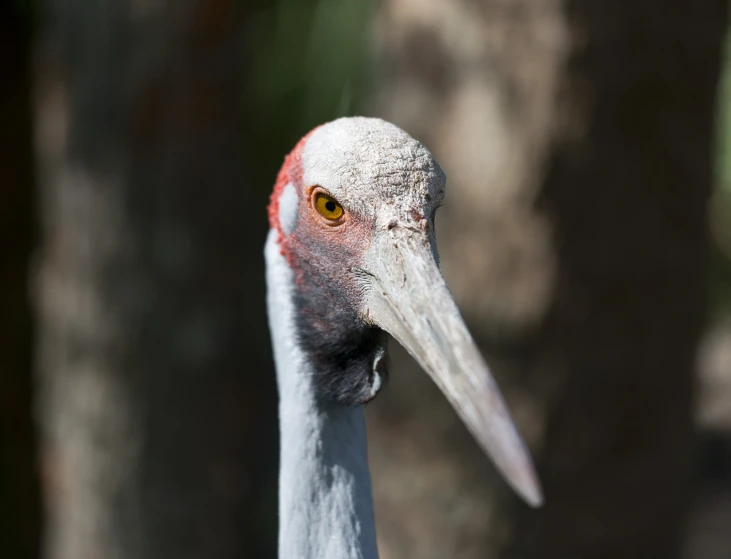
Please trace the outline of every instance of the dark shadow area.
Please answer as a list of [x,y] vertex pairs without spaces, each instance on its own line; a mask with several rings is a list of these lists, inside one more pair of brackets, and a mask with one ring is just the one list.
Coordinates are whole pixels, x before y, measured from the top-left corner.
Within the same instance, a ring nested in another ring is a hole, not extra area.
[[30,257],[36,241],[36,222],[31,131],[31,63],[30,50],[32,31],[31,18],[21,2],[4,2],[0,8],[0,35],[2,42],[0,53],[0,189],[0,338],[0,464],[0,556],[16,559],[36,559],[39,555],[41,519],[35,428],[33,420],[31,359],[33,327],[31,319],[29,288]]
[[555,154],[540,201],[557,218],[556,246],[560,261],[556,303],[545,327],[544,348],[561,347],[568,375],[564,390],[549,416],[548,437],[540,461],[547,503],[537,514],[525,515],[537,536],[520,557],[642,558],[679,556],[692,493],[693,458],[696,446],[692,413],[696,347],[704,329],[709,268],[706,211],[713,181],[715,97],[722,64],[722,47],[727,18],[727,4],[721,0],[690,6],[684,2],[569,2],[569,25],[573,34],[566,86],[561,92],[564,107],[582,107],[581,141],[567,135]]

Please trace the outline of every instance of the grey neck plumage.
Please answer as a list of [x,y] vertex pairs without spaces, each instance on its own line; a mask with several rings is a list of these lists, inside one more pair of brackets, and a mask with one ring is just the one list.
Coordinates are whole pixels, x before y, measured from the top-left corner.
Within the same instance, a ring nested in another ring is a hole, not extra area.
[[267,302],[280,398],[279,412],[281,440],[279,491],[279,559],[377,559],[371,484],[367,461],[366,429],[363,407],[346,408],[317,402],[312,381],[312,366],[297,345],[292,294],[294,274],[279,250],[275,231],[270,231],[265,250],[268,289]]

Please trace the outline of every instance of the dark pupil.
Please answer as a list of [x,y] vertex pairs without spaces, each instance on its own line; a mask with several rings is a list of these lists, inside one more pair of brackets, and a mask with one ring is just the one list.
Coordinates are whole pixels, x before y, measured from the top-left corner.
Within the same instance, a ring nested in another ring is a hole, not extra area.
[[327,201],[325,204],[325,208],[330,212],[334,212],[336,209],[336,204],[332,201]]

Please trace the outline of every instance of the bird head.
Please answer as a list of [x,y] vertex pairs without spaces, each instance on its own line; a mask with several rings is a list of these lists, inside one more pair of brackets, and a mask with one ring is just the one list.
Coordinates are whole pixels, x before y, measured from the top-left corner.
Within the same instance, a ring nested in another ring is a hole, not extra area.
[[375,396],[388,377],[387,332],[409,352],[443,392],[472,433],[512,486],[532,505],[541,504],[541,491],[529,456],[510,417],[502,397],[459,312],[439,270],[434,218],[445,192],[446,176],[427,148],[400,129],[378,118],[342,118],[319,127],[304,137],[286,159],[278,177],[269,208],[270,225],[276,231],[279,248],[294,273],[295,285],[293,291],[298,342],[314,364],[314,382],[319,398],[340,405],[364,404]]

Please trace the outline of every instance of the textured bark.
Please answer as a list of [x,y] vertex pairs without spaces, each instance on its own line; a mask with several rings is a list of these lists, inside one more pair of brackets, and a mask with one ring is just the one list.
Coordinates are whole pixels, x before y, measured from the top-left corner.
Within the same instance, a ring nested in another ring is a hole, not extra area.
[[252,193],[242,158],[246,145],[243,117],[244,67],[241,60],[245,7],[239,2],[224,0],[106,2],[57,0],[47,3],[38,50],[37,148],[41,188],[42,256],[38,279],[40,415],[43,434],[42,456],[48,524],[44,554],[52,559],[185,558],[265,557],[272,553],[276,512],[276,443],[275,390],[264,311],[262,248],[266,231],[265,196]]
[[38,547],[40,505],[34,429],[31,408],[31,313],[28,294],[29,259],[35,238],[34,199],[32,160],[30,89],[30,21],[16,3],[0,6],[0,33],[4,46],[0,51],[0,188],[0,237],[2,244],[0,257],[0,556],[22,559],[38,557]]
[[380,8],[377,37],[381,72],[373,109],[416,135],[432,149],[448,175],[448,195],[438,221],[444,273],[496,373],[522,429],[538,455],[547,503],[539,512],[530,512],[510,495],[425,376],[403,359],[395,359],[390,390],[371,407],[371,436],[378,530],[383,557],[646,558],[679,556],[688,507],[694,445],[692,415],[694,358],[703,323],[707,279],[706,208],[711,182],[714,101],[726,18],[726,2],[545,0],[458,2],[391,0]]

